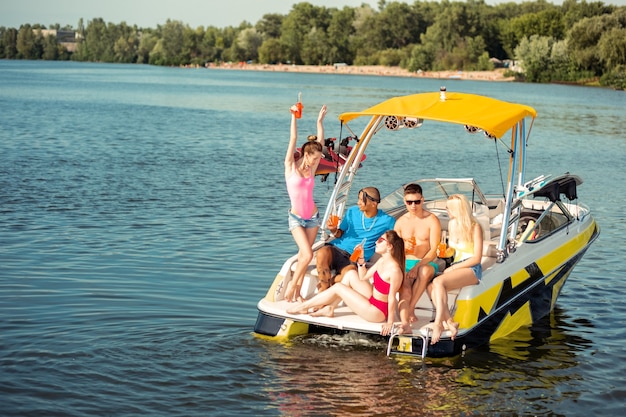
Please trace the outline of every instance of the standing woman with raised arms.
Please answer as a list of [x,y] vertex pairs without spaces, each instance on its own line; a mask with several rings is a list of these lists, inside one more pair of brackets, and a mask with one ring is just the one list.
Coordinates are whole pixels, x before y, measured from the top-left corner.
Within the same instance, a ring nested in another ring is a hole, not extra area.
[[294,104],[290,109],[292,114],[291,119],[290,139],[285,158],[285,176],[287,189],[291,203],[291,207],[289,211],[289,228],[298,247],[298,257],[297,266],[292,277],[287,286],[284,297],[288,302],[302,301],[301,289],[306,269],[313,257],[312,245],[314,244],[320,224],[320,217],[318,209],[313,198],[313,191],[315,183],[315,173],[322,157],[324,138],[324,131],[323,122],[327,111],[326,104],[320,109],[317,121],[317,136],[311,135],[301,149],[301,156],[297,161],[295,157],[297,136],[297,119],[299,119],[301,108]]

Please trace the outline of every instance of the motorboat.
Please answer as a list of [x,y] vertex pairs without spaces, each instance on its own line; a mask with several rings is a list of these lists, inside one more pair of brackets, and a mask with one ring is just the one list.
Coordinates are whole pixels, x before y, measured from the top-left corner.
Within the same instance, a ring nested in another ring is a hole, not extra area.
[[[471,144],[477,135],[502,147],[506,168],[501,170],[501,190],[486,195],[473,177],[461,174],[458,178],[406,178],[407,169],[389,170],[385,175],[397,175],[399,187],[382,199],[379,208],[396,218],[406,212],[403,196],[404,185],[418,182],[423,188],[425,209],[437,215],[445,233],[448,223],[446,201],[451,194],[464,194],[472,204],[473,213],[485,232],[482,262],[483,276],[481,282],[448,293],[448,306],[460,329],[454,339],[446,329],[437,343],[431,343],[428,324],[434,320],[435,310],[426,291],[416,306],[412,333],[404,334],[395,331],[388,337],[379,336],[381,324],[364,321],[343,304],[337,308],[333,317],[316,317],[306,314],[289,315],[286,311],[292,304],[283,299],[284,292],[296,266],[297,254],[288,258],[277,273],[264,298],[258,302],[258,315],[254,330],[259,335],[278,340],[304,334],[325,333],[336,334],[355,333],[384,339],[388,354],[407,354],[429,357],[455,356],[465,351],[505,337],[520,328],[538,322],[553,310],[564,284],[576,265],[599,235],[600,229],[588,206],[578,201],[578,189],[583,181],[579,176],[569,173],[526,178],[528,141],[537,113],[532,107],[474,94],[444,91],[427,92],[391,98],[364,110],[344,113],[338,116],[343,128],[360,122],[364,127],[339,174],[325,210],[324,225],[331,213],[341,214],[347,209],[348,197],[365,150],[380,137],[399,134],[421,138],[419,132],[426,127],[443,132],[453,140]],[[301,293],[303,298],[311,298],[317,291],[317,273],[314,259],[308,267]],[[313,248],[314,252],[334,238],[323,228]],[[442,163],[445,163],[445,152],[441,152]],[[475,135],[468,143],[467,135]]]

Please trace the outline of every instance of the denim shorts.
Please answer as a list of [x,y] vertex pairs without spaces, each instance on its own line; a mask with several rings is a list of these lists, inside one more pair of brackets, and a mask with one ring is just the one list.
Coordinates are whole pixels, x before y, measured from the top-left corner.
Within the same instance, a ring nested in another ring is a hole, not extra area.
[[[470,267],[470,268],[474,273],[478,280],[479,281],[481,281],[482,277],[482,266],[481,264],[477,264],[475,265]],[[449,266],[451,266],[463,261],[460,261],[456,262],[451,265]]]
[[304,219],[299,216],[294,214],[289,210],[288,222],[289,226],[289,231],[291,231],[298,227],[309,228],[320,227],[321,223],[319,212],[317,212],[309,219]]

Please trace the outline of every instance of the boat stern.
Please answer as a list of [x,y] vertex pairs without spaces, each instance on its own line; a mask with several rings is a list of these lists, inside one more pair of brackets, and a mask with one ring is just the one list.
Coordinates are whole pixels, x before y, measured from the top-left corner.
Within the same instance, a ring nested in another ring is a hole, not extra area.
[[256,334],[269,337],[273,339],[281,339],[309,333],[309,324],[300,322],[287,318],[274,316],[260,310],[254,327],[254,331]]

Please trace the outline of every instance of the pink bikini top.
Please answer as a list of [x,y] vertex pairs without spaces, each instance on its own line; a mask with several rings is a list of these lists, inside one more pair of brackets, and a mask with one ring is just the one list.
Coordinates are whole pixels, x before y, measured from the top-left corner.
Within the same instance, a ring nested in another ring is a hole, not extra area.
[[309,177],[301,177],[295,169],[286,180],[287,189],[291,202],[292,212],[302,218],[307,220],[311,218],[315,211],[316,207],[313,198],[313,190],[315,183],[315,177],[311,171]]
[[373,276],[374,279],[373,284],[374,288],[379,292],[384,295],[388,295],[390,290],[390,283],[385,282],[380,276],[376,270]]

